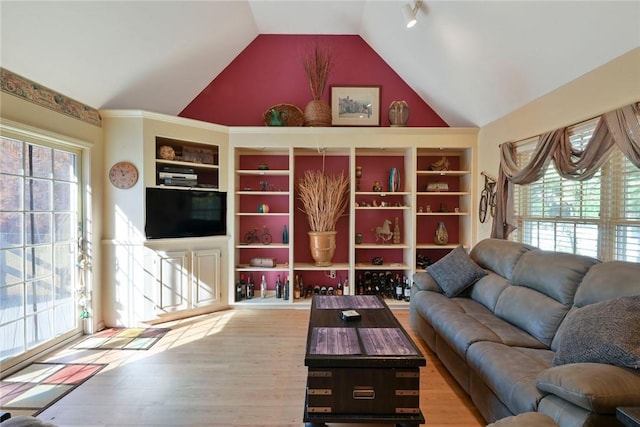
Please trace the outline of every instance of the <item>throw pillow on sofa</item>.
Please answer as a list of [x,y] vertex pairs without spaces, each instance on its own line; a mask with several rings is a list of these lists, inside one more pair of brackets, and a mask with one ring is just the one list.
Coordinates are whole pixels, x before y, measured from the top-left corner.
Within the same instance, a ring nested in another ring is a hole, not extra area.
[[628,297],[621,297],[589,305],[575,310],[569,313],[559,331],[559,343],[553,362],[554,366],[572,363],[580,363],[589,362],[610,364],[625,367],[640,369],[640,334],[637,329],[640,324],[640,295]]
[[458,246],[442,258],[435,263],[427,267],[427,271],[437,283],[447,297],[454,297],[458,295],[488,273],[478,266],[469,256],[466,251],[462,246]]

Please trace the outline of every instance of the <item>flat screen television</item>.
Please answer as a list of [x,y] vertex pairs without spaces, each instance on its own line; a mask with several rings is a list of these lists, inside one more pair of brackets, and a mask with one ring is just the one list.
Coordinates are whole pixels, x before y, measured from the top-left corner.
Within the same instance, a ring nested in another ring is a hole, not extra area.
[[145,234],[148,239],[196,237],[207,236],[226,235],[226,222],[227,196],[226,192],[220,192],[186,189],[185,190],[148,187],[146,189]]

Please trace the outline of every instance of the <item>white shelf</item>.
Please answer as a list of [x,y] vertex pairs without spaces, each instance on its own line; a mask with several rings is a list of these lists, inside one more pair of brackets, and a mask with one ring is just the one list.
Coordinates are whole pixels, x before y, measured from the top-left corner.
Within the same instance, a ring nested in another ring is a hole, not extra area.
[[469,171],[450,170],[448,171],[417,171],[416,173],[417,175],[436,176],[459,176],[468,175],[472,173]]
[[291,172],[288,170],[236,170],[236,174],[240,176],[244,175],[245,176],[288,176]]
[[239,212],[234,215],[239,216],[266,216],[264,217],[273,216],[288,216],[291,214],[287,213],[270,213],[272,212],[266,213],[261,213],[257,212],[253,213],[249,212]]
[[419,212],[415,215],[420,216],[467,216],[471,214],[468,212]]
[[338,270],[342,271],[343,270],[349,270],[350,267],[348,263],[334,263],[330,266],[317,266],[313,263],[294,263],[294,270],[307,271],[321,271]]
[[289,267],[288,264],[277,264],[276,267],[255,267],[248,264],[241,264],[236,267],[237,271],[247,272],[266,271],[289,271]]
[[195,169],[208,169],[215,170],[219,169],[219,165],[200,163],[181,161],[160,159],[156,159],[156,164],[159,165],[175,166],[182,167],[187,167]]
[[368,263],[355,263],[355,270],[408,270],[411,268],[407,264],[401,263],[384,263],[381,265],[375,265]]
[[355,244],[355,249],[379,249],[383,250],[394,249],[405,249],[410,248],[410,245],[401,243],[399,244],[386,244],[366,243],[362,243],[360,244]]
[[247,190],[244,190],[240,191],[236,191],[235,194],[239,195],[262,196],[289,196],[290,192],[288,191],[266,191],[254,190],[256,191],[251,190],[251,191]]
[[[458,243],[454,243],[452,244],[441,245],[433,244],[417,244],[416,247],[418,249],[447,249],[449,250],[454,249],[461,245]],[[466,248],[465,244],[462,246]]]
[[412,208],[409,206],[355,206],[354,209],[359,210],[408,210]]
[[258,243],[250,244],[240,243],[236,244],[236,248],[245,249],[250,249],[267,248],[269,247],[279,249],[284,248],[288,248],[290,244],[278,243],[273,242],[275,243],[266,244]]
[[469,192],[461,191],[463,192],[449,191],[441,191],[439,192],[416,192],[417,197],[418,196],[468,196],[472,194]]
[[411,193],[409,192],[388,192],[383,191],[379,192],[371,191],[359,191],[355,192],[356,197],[357,196],[363,196],[361,195],[370,196],[378,196],[382,197],[393,196],[404,196],[411,195]]

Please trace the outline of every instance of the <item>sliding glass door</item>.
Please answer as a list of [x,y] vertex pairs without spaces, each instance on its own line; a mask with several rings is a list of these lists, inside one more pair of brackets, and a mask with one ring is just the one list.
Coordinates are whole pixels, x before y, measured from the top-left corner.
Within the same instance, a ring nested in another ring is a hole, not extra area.
[[76,297],[78,276],[77,267],[80,255],[79,244],[81,237],[80,225],[82,220],[79,170],[80,152],[44,142],[23,141],[2,136],[0,143],[0,361],[16,357],[72,331],[79,330],[81,312]]

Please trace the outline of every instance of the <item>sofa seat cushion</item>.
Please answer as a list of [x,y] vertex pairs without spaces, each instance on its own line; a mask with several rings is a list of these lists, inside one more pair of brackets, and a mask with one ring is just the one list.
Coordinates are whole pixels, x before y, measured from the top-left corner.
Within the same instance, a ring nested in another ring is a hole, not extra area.
[[454,298],[450,299],[439,293],[422,292],[415,306],[418,313],[430,323],[434,329],[461,358],[465,359],[467,350],[471,344],[481,341],[489,341],[514,346],[519,346],[537,348],[545,348],[543,344],[530,335],[505,321],[495,316],[483,305],[473,300],[466,298]]
[[504,418],[486,426],[489,427],[557,427],[558,425],[552,418],[544,414],[533,412],[526,413]]
[[521,347],[510,347],[499,343],[483,341],[472,344],[467,351],[467,362],[472,370],[480,377],[483,382],[510,411],[515,414],[527,412],[536,411],[538,403],[543,396],[542,392],[538,389],[536,384],[539,373],[551,367],[554,355],[552,351],[543,349],[536,349]]
[[614,414],[617,406],[640,406],[640,372],[610,365],[597,363],[575,363],[550,368],[541,372],[537,379],[537,386],[540,390],[557,396],[587,410],[607,414]]

